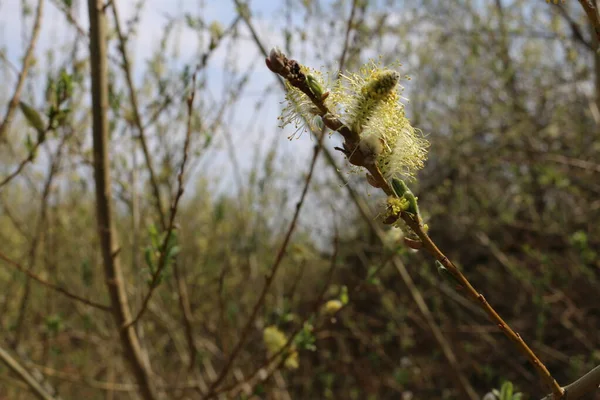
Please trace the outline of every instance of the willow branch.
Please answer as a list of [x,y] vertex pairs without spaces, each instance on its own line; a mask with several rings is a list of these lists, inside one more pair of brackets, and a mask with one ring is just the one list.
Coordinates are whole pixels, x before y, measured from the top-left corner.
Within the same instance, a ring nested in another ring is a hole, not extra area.
[[[267,60],[267,65],[271,71],[278,74],[288,81],[291,85],[299,89],[306,94],[318,109],[325,125],[339,132],[344,138],[344,148],[339,150],[346,154],[352,164],[366,168],[372,176],[372,186],[381,188],[386,194],[391,195],[393,192],[389,184],[375,163],[369,162],[358,145],[359,135],[330,114],[322,99],[314,95],[308,86],[306,78],[302,73],[298,62],[290,59],[279,53],[272,53]],[[550,388],[557,399],[561,398],[563,391],[544,365],[518,334],[513,331],[508,325],[487,302],[484,297],[475,290],[461,273],[435,245],[424,231],[420,221],[413,219],[412,214],[403,213],[402,217],[424,243],[424,247],[454,275],[465,285],[470,296],[486,313],[513,342],[518,349],[525,355],[539,373],[544,383]],[[453,363],[451,357],[448,362]]]
[[491,321],[497,324],[498,328],[512,341],[515,346],[529,361],[537,371],[547,387],[551,389],[555,399],[561,399],[563,395],[564,391],[552,376],[546,367],[533,351],[526,343],[519,334],[510,327],[487,301],[484,296],[475,289],[467,278],[462,273],[442,252],[431,239],[424,230],[422,224],[412,214],[402,213],[402,218],[415,233],[423,243],[423,247],[453,275],[458,281],[469,298],[477,304],[486,314]]
[[[110,295],[113,317],[116,323],[120,327],[127,321],[131,319],[129,306],[120,261],[115,226],[112,215],[112,208],[110,166],[108,155],[109,140],[108,136],[109,126],[107,114],[108,108],[107,46],[105,6],[103,0],[88,0],[88,7],[90,23],[90,56],[92,88],[91,92],[93,111],[93,136],[94,174],[96,185],[96,196],[97,222],[107,288]],[[133,327],[119,329],[120,340],[125,352],[125,356],[140,388],[141,395],[147,400],[154,400],[158,398],[154,383],[154,379],[137,335]]]
[[[564,387],[564,399],[573,400],[579,399],[586,395],[594,392],[598,390],[600,386],[600,365],[594,368],[586,374],[572,383]],[[553,400],[553,395],[548,395],[541,400]]]

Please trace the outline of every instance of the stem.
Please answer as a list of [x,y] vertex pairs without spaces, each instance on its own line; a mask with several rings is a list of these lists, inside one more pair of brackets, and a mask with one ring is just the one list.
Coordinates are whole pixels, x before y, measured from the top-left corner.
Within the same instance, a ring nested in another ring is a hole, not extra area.
[[23,380],[29,387],[35,396],[40,399],[45,400],[55,400],[56,398],[45,389],[33,376],[33,375],[6,351],[0,347],[0,358],[7,366],[11,370]]
[[0,253],[0,259],[25,274],[30,278],[45,286],[66,296],[72,299],[80,302],[89,306],[99,309],[103,311],[109,311],[112,309],[107,306],[87,299],[70,292],[62,287],[52,283],[42,278],[31,271],[31,268],[26,268],[20,264],[10,258],[1,252]]
[[[575,400],[583,397],[584,395],[592,393],[596,391],[600,385],[600,364],[574,382],[564,387],[564,396],[570,400]],[[541,400],[552,400],[552,395],[548,395]]]
[[[107,114],[108,108],[108,86],[106,30],[106,20],[104,4],[103,0],[88,0],[88,7],[90,22],[90,52],[92,91],[93,121],[94,174],[96,185],[96,198],[98,233],[100,240],[107,288],[110,295],[113,317],[118,327],[122,326],[125,322],[131,319],[129,306],[121,266],[115,226],[112,216],[110,165],[108,155],[108,135],[109,127]],[[154,400],[158,398],[154,383],[154,379],[137,335],[132,326],[125,329],[118,329],[125,356],[139,386],[142,397],[148,400]]]
[[498,327],[515,345],[520,352],[526,356],[529,361],[539,373],[544,383],[551,389],[555,399],[561,399],[564,393],[564,391],[550,373],[546,367],[521,337],[521,336],[512,329],[486,300],[484,296],[475,289],[468,280],[461,272],[441,251],[423,229],[423,227],[419,221],[410,214],[402,213],[402,218],[421,240],[425,249],[437,260],[460,282],[467,294],[488,316]]

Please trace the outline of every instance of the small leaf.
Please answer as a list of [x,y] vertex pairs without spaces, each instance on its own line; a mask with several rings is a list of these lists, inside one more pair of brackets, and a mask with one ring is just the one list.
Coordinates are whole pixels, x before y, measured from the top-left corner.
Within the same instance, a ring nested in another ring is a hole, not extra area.
[[21,100],[19,103],[21,110],[25,116],[28,122],[32,127],[36,129],[38,133],[38,137],[43,138],[45,131],[45,125],[39,113],[33,108],[28,105]]
[[402,198],[405,193],[409,191],[409,189],[405,183],[405,182],[396,178],[392,178],[392,187],[394,191],[399,198]]

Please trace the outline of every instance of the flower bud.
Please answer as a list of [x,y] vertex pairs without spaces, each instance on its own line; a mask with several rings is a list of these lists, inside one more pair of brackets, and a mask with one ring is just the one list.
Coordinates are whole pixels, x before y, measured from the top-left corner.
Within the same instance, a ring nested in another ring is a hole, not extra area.
[[399,198],[401,198],[409,189],[405,183],[405,182],[397,178],[393,178],[392,181],[392,187],[394,191]]
[[286,63],[287,59],[283,53],[277,47],[273,47],[270,52],[269,57],[265,60],[268,67],[272,72],[280,74],[286,67]]

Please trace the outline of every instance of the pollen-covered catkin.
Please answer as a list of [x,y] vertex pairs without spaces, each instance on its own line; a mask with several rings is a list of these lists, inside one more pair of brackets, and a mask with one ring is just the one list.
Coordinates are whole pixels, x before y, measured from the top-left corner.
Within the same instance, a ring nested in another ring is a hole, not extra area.
[[362,133],[364,127],[373,113],[382,101],[391,97],[396,98],[396,87],[399,81],[400,76],[397,72],[389,70],[383,70],[379,71],[375,71],[360,91],[360,95],[356,102],[355,108],[357,112],[354,119],[351,124],[353,129],[359,133]]

